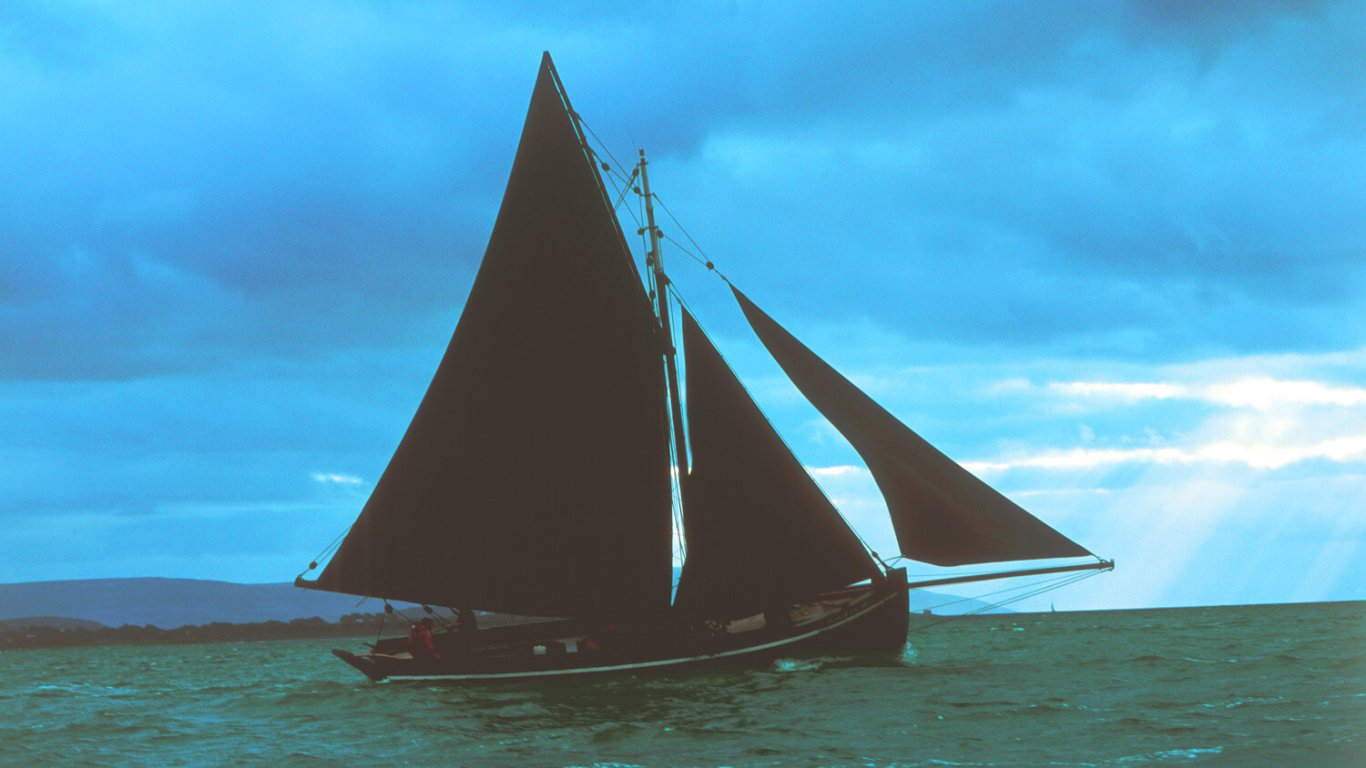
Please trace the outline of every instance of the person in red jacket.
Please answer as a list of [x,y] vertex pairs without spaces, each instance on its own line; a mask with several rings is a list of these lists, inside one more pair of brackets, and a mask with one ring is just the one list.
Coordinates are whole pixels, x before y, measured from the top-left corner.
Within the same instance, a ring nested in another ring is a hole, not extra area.
[[429,618],[424,618],[417,622],[412,624],[407,640],[409,652],[414,659],[425,659],[440,660],[441,656],[435,647],[432,632],[433,621]]

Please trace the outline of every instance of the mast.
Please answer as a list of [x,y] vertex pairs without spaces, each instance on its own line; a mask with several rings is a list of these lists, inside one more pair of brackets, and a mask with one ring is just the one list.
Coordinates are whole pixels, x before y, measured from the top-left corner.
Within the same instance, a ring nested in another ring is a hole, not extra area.
[[655,223],[652,199],[644,150],[639,149],[639,162],[649,237],[650,251],[647,255],[647,266],[652,266],[655,278],[657,306],[663,341],[676,459],[680,497],[685,494],[684,487],[688,469],[688,459],[684,429],[675,347],[671,327],[671,318],[667,299],[669,280],[664,270],[659,240],[659,231]]

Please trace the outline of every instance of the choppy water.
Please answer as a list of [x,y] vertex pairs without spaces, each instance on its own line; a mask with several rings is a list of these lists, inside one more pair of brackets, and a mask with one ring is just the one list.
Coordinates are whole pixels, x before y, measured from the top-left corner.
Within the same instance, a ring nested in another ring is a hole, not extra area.
[[370,684],[327,653],[332,640],[0,652],[0,765],[352,765],[589,766],[1086,766],[1187,765],[1366,766],[1366,603],[981,617],[930,627],[914,618],[910,645],[900,659],[834,658],[782,662],[768,669],[469,688],[417,683]]

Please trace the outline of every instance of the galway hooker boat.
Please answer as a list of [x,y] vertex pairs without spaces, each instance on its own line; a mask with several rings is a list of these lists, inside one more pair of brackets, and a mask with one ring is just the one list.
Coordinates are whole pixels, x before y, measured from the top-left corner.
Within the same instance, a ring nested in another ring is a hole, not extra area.
[[[664,270],[644,153],[618,193],[609,192],[582,127],[547,53],[543,59],[506,190],[484,258],[452,339],[414,418],[361,513],[316,579],[297,578],[300,587],[420,604],[427,610],[474,610],[543,618],[497,626],[449,628],[414,644],[404,636],[378,640],[367,653],[333,652],[372,679],[506,680],[678,668],[725,662],[757,663],[801,654],[899,651],[906,642],[909,588],[1008,576],[1102,570],[1112,567],[989,487],[900,423],[734,288],[734,297],[761,341],[798,388],[859,452],[887,501],[901,557],[943,566],[1063,558],[1089,561],[908,584],[905,569],[889,567],[858,538],[771,426],[689,312],[679,307],[687,398],[680,390],[669,279]],[[614,211],[628,192],[643,196],[648,246],[643,277],[637,269]],[[675,549],[686,552],[676,590],[673,583]]]

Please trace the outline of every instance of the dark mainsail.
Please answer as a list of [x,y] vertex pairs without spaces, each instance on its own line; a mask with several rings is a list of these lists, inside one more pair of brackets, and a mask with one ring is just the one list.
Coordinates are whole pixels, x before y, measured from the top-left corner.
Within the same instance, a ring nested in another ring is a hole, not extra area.
[[657,325],[609,201],[547,54],[542,63],[506,191],[479,273],[451,342],[415,417],[358,519],[314,586],[329,590],[434,604],[543,616],[622,615],[664,609],[669,605],[671,573],[671,502],[663,373]]
[[952,565],[1092,555],[1085,549],[1066,538],[972,475],[909,429],[801,343],[735,288],[731,289],[757,335],[804,396],[846,437],[866,463],[888,504],[901,552],[908,557],[937,565]]
[[693,462],[688,478],[684,522],[688,550],[674,604],[682,610],[719,617],[744,615],[880,575],[880,571],[842,518],[779,437],[686,309],[682,314],[687,383],[687,422]]

